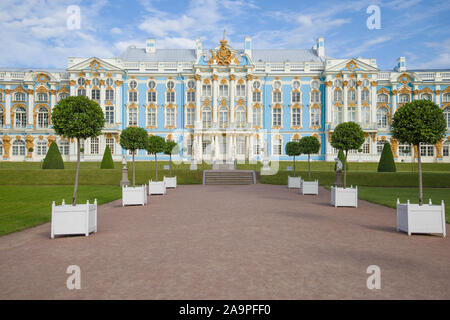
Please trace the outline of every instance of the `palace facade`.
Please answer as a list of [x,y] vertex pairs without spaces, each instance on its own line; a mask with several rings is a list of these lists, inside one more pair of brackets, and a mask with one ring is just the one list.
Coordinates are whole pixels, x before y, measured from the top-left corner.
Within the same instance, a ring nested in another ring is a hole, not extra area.
[[[181,148],[175,159],[187,161],[282,160],[291,160],[285,153],[285,143],[311,134],[321,141],[321,151],[311,158],[317,161],[333,161],[337,153],[329,142],[334,129],[340,122],[353,121],[361,125],[365,133],[366,139],[361,151],[352,151],[349,157],[353,161],[378,161],[384,143],[390,142],[396,161],[414,161],[419,151],[426,162],[450,162],[450,70],[407,70],[404,56],[398,59],[398,65],[392,70],[379,70],[375,59],[336,59],[325,55],[324,38],[319,38],[311,50],[266,50],[252,49],[252,39],[246,36],[243,49],[233,49],[224,38],[217,47],[211,50],[205,50],[198,38],[194,49],[157,49],[155,39],[148,39],[145,48],[129,47],[117,58],[69,58],[67,70],[0,69],[0,158],[4,161],[42,161],[51,142],[56,142],[65,161],[75,161],[75,141],[56,136],[52,128],[51,109],[62,99],[70,95],[85,95],[99,103],[105,115],[106,123],[101,136],[85,140],[82,158],[86,161],[99,161],[107,144],[111,149],[115,160],[120,161],[126,153],[119,145],[120,131],[129,126],[145,127],[150,135],[159,135],[177,142]],[[432,100],[443,109],[449,130],[444,140],[435,145],[422,145],[419,150],[398,143],[390,134],[390,124],[393,114],[405,103],[417,99]],[[144,150],[139,150],[136,160],[152,160],[151,156]]]

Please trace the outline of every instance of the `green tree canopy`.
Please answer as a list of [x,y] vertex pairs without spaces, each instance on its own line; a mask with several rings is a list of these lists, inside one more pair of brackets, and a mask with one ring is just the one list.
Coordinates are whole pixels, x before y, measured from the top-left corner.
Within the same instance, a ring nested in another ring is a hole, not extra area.
[[295,177],[296,169],[296,156],[300,156],[301,154],[300,143],[297,141],[289,141],[291,142],[287,142],[285,147],[285,151],[288,156],[292,156],[294,158],[293,161],[293,173]]
[[163,137],[155,135],[148,137],[147,147],[147,151],[155,156],[155,164],[156,176],[156,180],[158,180],[158,169],[157,158],[157,154],[160,153],[164,152],[165,148],[165,143],[166,143]]
[[52,115],[52,120],[53,128],[57,134],[69,138],[76,138],[77,142],[77,161],[73,199],[73,205],[76,205],[80,159],[80,140],[83,139],[99,136],[104,125],[105,121],[103,112],[100,106],[94,101],[84,96],[74,96],[72,97],[68,97],[62,100],[53,108]]
[[396,172],[396,167],[391,147],[389,143],[385,143],[380,158],[377,171],[380,172]]
[[[410,103],[406,103],[398,109],[395,113],[391,124],[393,137],[401,143],[411,144],[415,146],[420,150],[420,144],[435,144],[443,139],[447,128],[446,122],[441,109],[436,104],[431,101],[423,100],[416,100]],[[421,155],[418,151],[418,165],[419,187],[419,204],[422,205],[423,201],[422,170],[421,165]]]
[[331,138],[331,144],[334,148],[345,151],[345,157],[343,165],[344,167],[344,189],[346,186],[347,159],[349,149],[350,150],[359,150],[364,142],[365,140],[363,131],[359,125],[353,122],[345,122],[336,126]]
[[111,151],[109,147],[110,146],[106,146],[101,164],[100,168],[103,169],[114,169],[114,163],[112,157]]
[[48,150],[43,162],[42,168],[45,169],[64,169],[64,163],[58,147],[56,143],[57,142],[52,142]]
[[170,160],[169,163],[169,171],[171,177],[172,175],[172,154],[178,154],[180,150],[178,145],[175,141],[169,140],[166,143],[165,141],[164,150],[164,154],[169,155]]
[[135,186],[135,156],[136,150],[142,149],[146,149],[148,140],[147,139],[147,132],[145,129],[137,127],[128,127],[124,129],[120,135],[120,144],[123,148],[132,152],[132,160],[133,182],[133,186]]
[[312,154],[318,153],[320,149],[320,143],[318,139],[316,137],[312,136],[306,136],[301,139],[299,143],[300,145],[300,150],[302,154],[307,154],[308,156],[308,179],[311,180],[310,156]]

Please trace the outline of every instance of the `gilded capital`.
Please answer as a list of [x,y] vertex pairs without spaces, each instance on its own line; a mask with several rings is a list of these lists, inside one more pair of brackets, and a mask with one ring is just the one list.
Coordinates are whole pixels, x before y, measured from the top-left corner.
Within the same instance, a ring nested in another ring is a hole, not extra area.
[[378,85],[377,81],[372,81],[371,84],[374,88],[375,87]]
[[99,84],[102,86],[105,85],[105,80],[101,79],[103,80],[99,80]]
[[344,81],[343,82],[343,86],[346,87],[347,87],[348,83],[348,81],[346,80]]
[[75,80],[70,80],[69,83],[70,86],[75,86],[76,82]]
[[418,90],[416,89],[417,90],[413,90],[413,95],[418,95]]
[[231,74],[230,77],[230,81],[234,81],[236,77],[235,75]]
[[436,95],[440,95],[441,91],[439,90],[435,90],[435,93]]
[[326,81],[325,84],[326,87],[331,87],[332,85],[332,81]]
[[213,76],[211,77],[213,81],[217,81],[218,80],[218,76],[214,74],[215,75],[211,75]]
[[362,85],[362,81],[358,80],[356,83],[356,87],[357,85],[358,87]]
[[5,94],[10,94],[11,92],[11,90],[9,89],[5,89]]
[[197,75],[194,75],[194,77],[196,81],[200,81],[201,80],[201,76],[199,74],[195,74]]
[[29,95],[33,95],[34,94],[34,90],[32,89],[28,89],[27,92]]
[[116,80],[115,83],[116,86],[121,86],[123,82],[118,80]]
[[249,74],[248,73],[246,77],[247,81],[249,81],[253,80],[253,75]]
[[392,95],[396,95],[397,94],[397,90],[391,90]]

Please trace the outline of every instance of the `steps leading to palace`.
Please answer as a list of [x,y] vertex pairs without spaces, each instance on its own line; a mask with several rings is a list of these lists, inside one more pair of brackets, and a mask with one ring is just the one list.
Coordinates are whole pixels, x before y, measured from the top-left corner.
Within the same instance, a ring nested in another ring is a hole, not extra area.
[[239,185],[252,184],[256,183],[255,172],[251,170],[204,170],[203,173],[203,185]]

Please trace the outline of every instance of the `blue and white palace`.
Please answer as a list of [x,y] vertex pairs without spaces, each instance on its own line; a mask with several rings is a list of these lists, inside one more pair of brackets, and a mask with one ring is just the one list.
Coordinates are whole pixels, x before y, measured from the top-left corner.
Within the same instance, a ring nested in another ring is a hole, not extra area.
[[[70,95],[85,95],[98,102],[105,114],[106,124],[101,136],[84,141],[83,160],[88,161],[100,161],[106,144],[112,149],[114,160],[121,160],[126,153],[119,145],[120,131],[129,126],[138,126],[146,129],[150,135],[159,135],[178,142],[181,148],[175,159],[186,161],[228,161],[241,160],[256,161],[264,159],[291,160],[284,152],[286,142],[313,135],[321,141],[321,151],[311,158],[318,161],[333,161],[337,153],[330,144],[330,138],[336,125],[342,122],[353,121],[361,125],[365,133],[366,140],[360,153],[356,150],[349,155],[351,161],[378,161],[384,143],[390,141],[396,161],[414,161],[419,151],[427,162],[450,162],[450,70],[407,70],[404,56],[399,58],[397,66],[392,70],[380,70],[375,59],[336,59],[325,55],[324,38],[319,38],[311,50],[266,50],[252,49],[252,39],[246,36],[243,50],[230,47],[224,38],[215,49],[206,50],[198,38],[194,49],[158,49],[155,39],[148,39],[145,48],[130,47],[117,58],[69,58],[67,70],[0,69],[0,156],[3,161],[42,161],[51,142],[56,141],[65,160],[76,160],[74,141],[56,136],[52,128],[51,109],[62,99]],[[419,150],[400,144],[391,137],[390,128],[391,116],[405,103],[417,99],[432,100],[443,109],[449,130],[444,140],[435,145],[422,145]],[[152,160],[151,156],[144,150],[139,150],[137,160]]]

